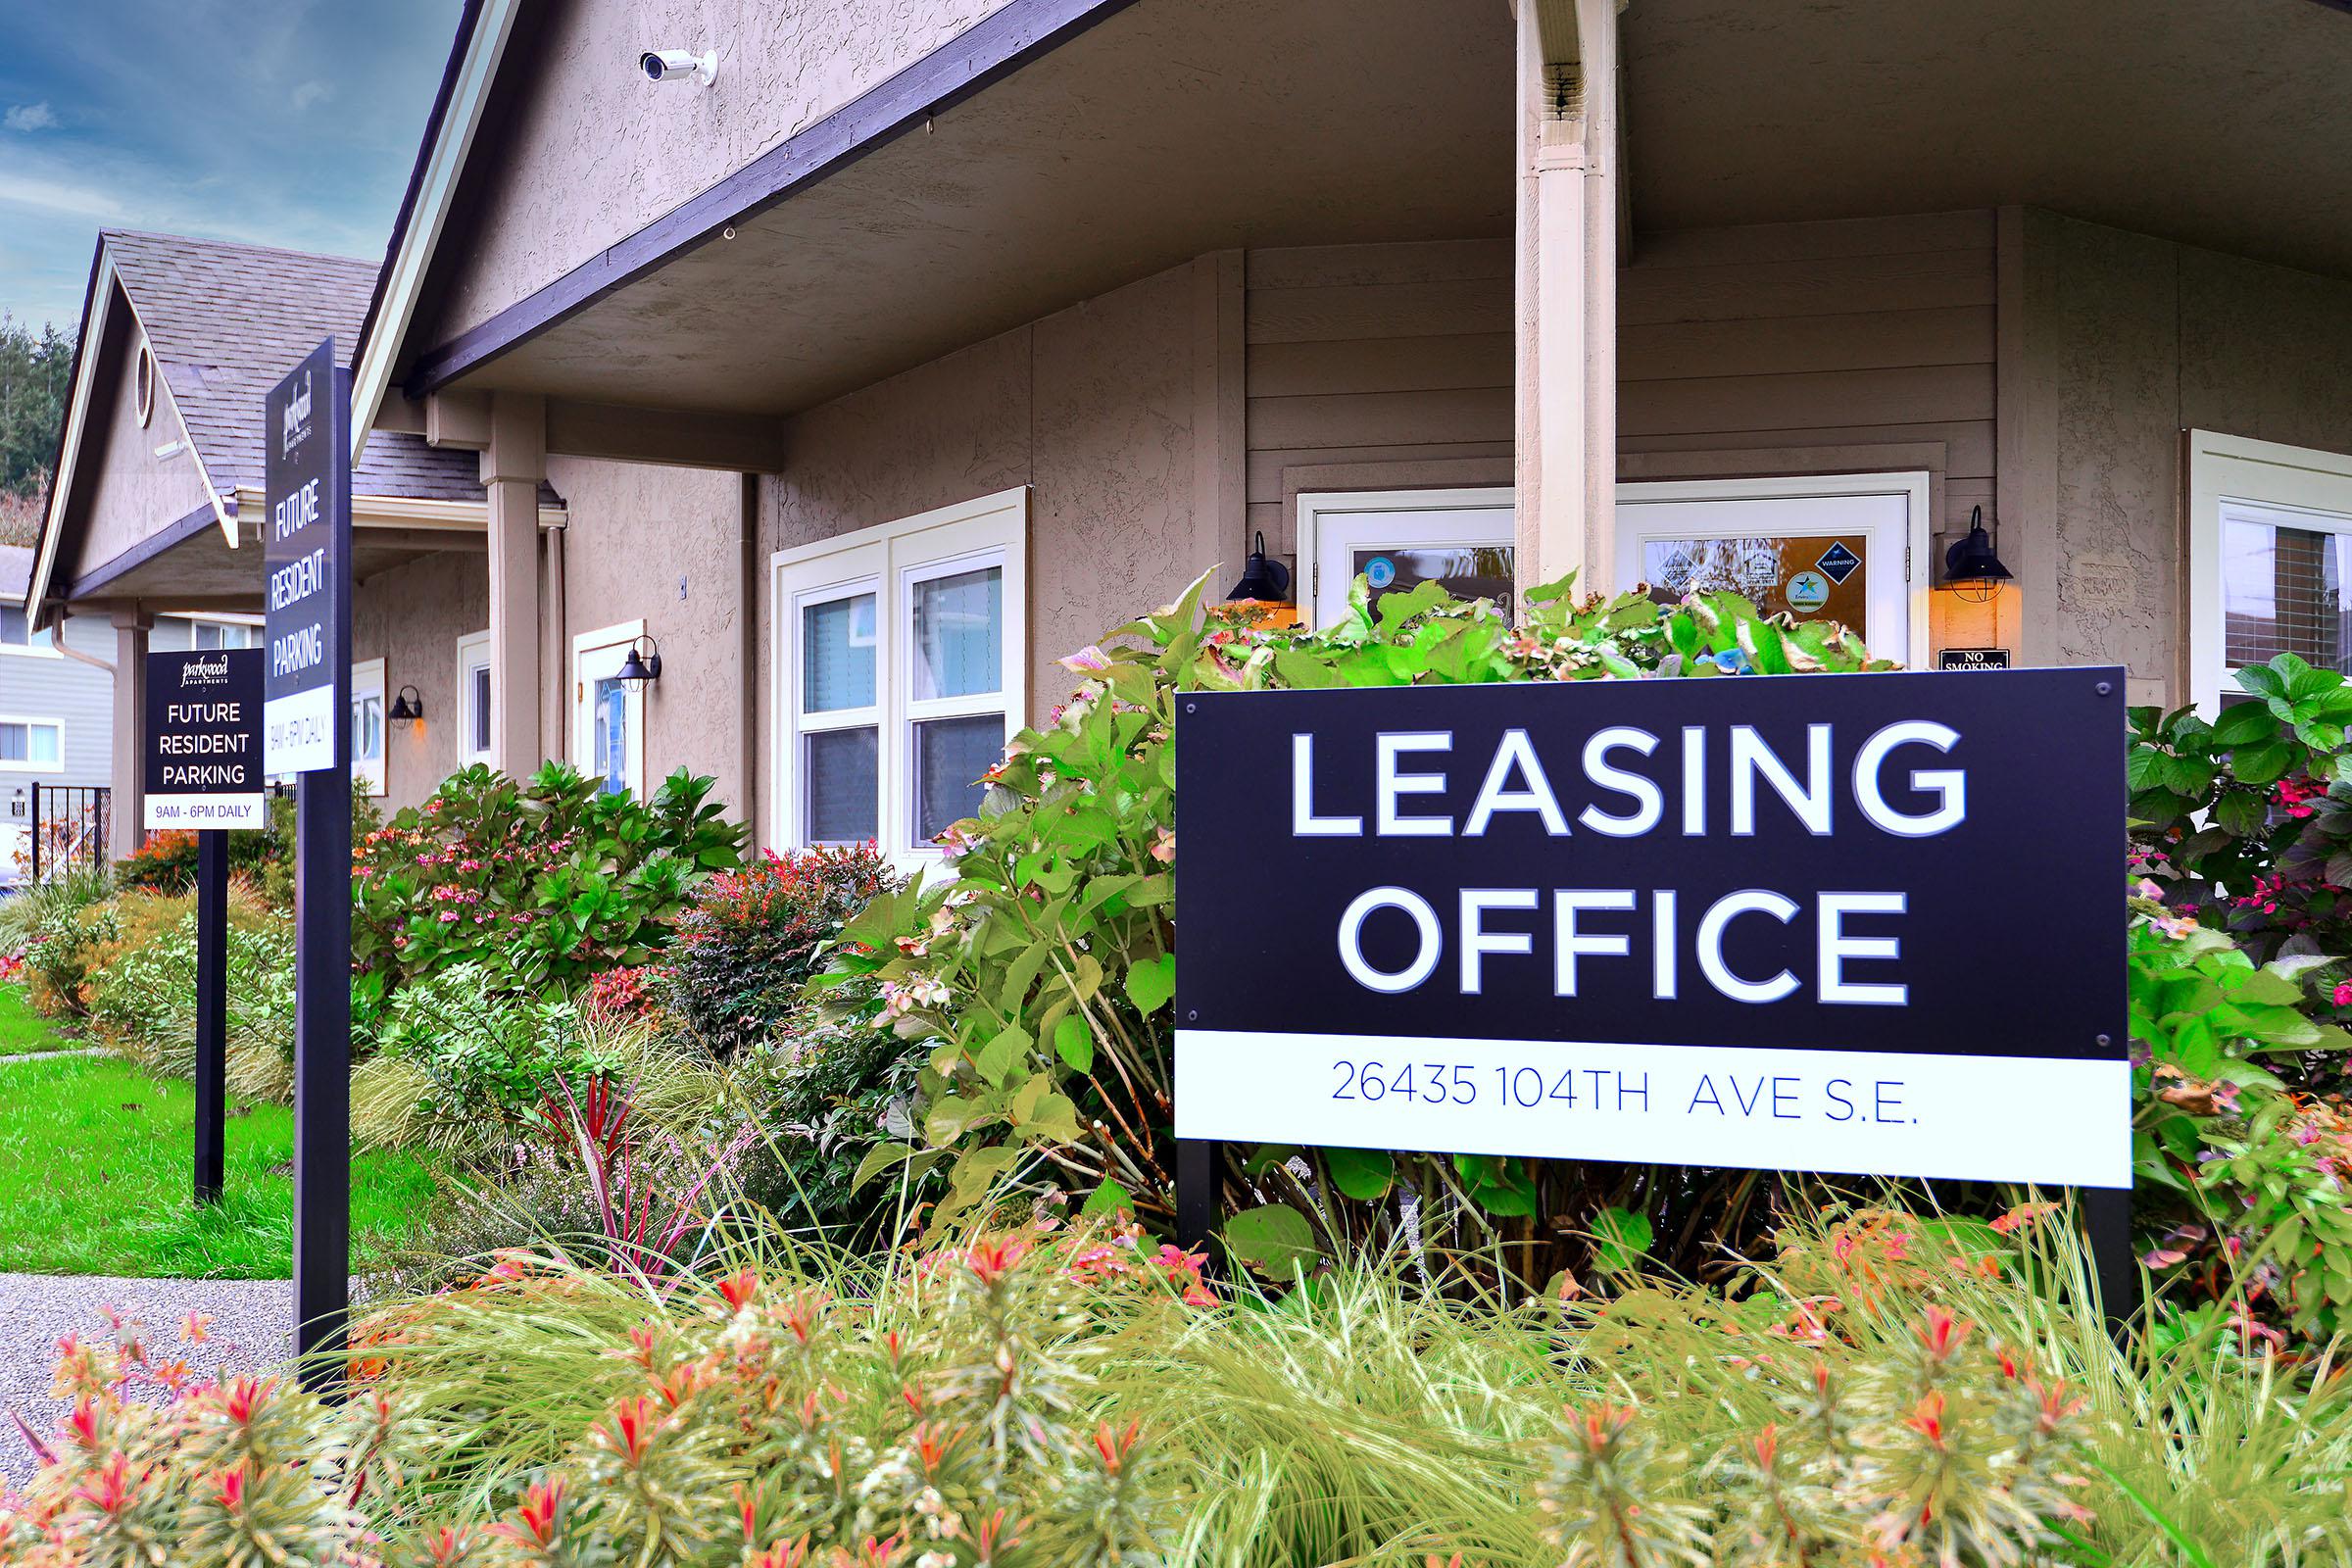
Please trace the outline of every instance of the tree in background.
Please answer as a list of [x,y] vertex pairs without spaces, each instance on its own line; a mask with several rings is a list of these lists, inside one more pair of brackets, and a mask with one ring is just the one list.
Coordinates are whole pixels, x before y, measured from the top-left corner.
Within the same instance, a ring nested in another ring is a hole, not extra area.
[[48,323],[37,330],[0,312],[0,544],[31,544],[56,448],[70,382],[74,344],[71,335]]

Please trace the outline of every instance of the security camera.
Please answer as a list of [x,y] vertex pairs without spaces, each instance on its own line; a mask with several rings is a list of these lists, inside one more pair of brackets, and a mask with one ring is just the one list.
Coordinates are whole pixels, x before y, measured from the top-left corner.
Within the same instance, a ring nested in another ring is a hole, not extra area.
[[661,82],[693,79],[706,86],[710,85],[715,79],[717,61],[715,50],[699,55],[677,50],[647,51],[640,56],[639,67],[650,81]]

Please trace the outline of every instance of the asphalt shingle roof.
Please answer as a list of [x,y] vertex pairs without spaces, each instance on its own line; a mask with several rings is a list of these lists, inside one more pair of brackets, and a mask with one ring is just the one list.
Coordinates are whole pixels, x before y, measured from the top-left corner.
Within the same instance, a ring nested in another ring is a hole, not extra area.
[[[118,275],[141,322],[199,457],[219,493],[264,484],[263,402],[266,391],[323,336],[334,334],[339,365],[349,365],[378,270],[372,262],[204,239],[109,229],[104,236]],[[431,448],[416,433],[378,431],[371,437],[352,484],[356,495],[478,502],[482,497],[476,456],[469,451]]]

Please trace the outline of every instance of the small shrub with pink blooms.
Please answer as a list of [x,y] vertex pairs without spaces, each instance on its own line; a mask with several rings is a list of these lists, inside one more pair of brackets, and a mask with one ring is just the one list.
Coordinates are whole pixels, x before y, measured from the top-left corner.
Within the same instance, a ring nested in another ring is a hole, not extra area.
[[575,994],[603,969],[646,964],[668,945],[672,923],[706,875],[737,866],[746,828],[728,821],[709,799],[713,780],[677,771],[648,801],[612,793],[567,766],[552,762],[524,781],[475,765],[451,776],[420,807],[405,808],[367,838],[354,857],[355,1005],[368,1014],[403,983],[457,963],[477,963],[500,971],[507,989],[535,995]]

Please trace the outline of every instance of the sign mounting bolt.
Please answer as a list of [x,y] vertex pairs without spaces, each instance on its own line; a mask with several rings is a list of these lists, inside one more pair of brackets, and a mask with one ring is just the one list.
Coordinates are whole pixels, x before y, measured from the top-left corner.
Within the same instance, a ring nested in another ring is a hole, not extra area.
[[2095,689],[2096,694],[2103,697],[2111,694],[2113,690],[2112,683],[2107,681],[2096,682]]
[[2106,1033],[2101,1033],[2095,1036],[2095,1043],[2102,1048],[2109,1047],[2112,1042],[2112,1036]]
[[1188,1021],[1198,1021],[1199,1014],[1197,1009],[1190,1009],[1187,1014]]

